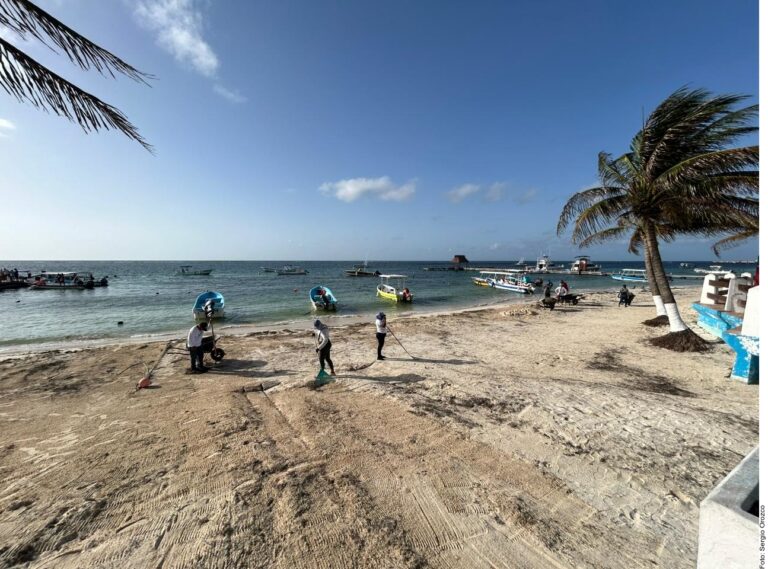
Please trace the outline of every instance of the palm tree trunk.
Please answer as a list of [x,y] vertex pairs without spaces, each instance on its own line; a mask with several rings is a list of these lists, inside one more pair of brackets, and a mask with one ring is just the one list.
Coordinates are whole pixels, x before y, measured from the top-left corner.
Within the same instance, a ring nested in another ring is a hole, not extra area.
[[670,332],[681,332],[689,329],[682,319],[673,294],[670,287],[663,265],[659,250],[655,227],[648,223],[643,229],[645,244],[645,248],[650,259],[650,263],[654,274],[654,280],[656,284],[667,315],[669,318]]
[[648,247],[644,246],[643,248],[646,274],[652,296],[656,309],[657,317],[666,316],[666,311],[660,294],[658,285],[656,281],[656,278]]

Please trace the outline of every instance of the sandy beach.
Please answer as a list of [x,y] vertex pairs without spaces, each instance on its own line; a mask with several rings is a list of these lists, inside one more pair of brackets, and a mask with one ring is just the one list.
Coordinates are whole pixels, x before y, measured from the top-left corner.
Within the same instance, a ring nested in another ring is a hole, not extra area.
[[[655,314],[649,294],[640,293],[630,308],[618,308],[613,294],[598,294],[551,312],[529,304],[396,319],[389,323],[413,359],[389,336],[385,348],[386,361],[376,361],[373,321],[332,328],[333,357],[338,373],[335,382],[314,389],[311,380],[317,371],[313,339],[307,330],[273,330],[222,337],[226,357],[205,375],[190,375],[188,356],[171,350],[158,361],[153,388],[134,391],[143,369],[138,362],[154,365],[167,345],[163,342],[53,351],[0,359],[0,567],[328,567],[540,568],[565,567],[695,567],[700,501],[758,442],[758,388],[727,380],[734,356],[722,343],[703,354],[669,352],[646,345],[646,340],[664,332],[639,324]],[[699,295],[696,288],[675,291],[688,323],[696,321],[689,304]]]

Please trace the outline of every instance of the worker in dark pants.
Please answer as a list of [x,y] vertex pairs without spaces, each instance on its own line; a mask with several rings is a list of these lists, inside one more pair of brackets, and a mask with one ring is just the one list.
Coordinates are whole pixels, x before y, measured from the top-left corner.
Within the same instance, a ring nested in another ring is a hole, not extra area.
[[377,314],[375,321],[376,329],[376,336],[378,344],[377,355],[377,360],[383,360],[386,358],[382,355],[382,351],[387,333],[387,328],[386,315],[382,312]]
[[203,373],[208,371],[208,368],[203,365],[203,360],[204,354],[202,346],[202,342],[204,333],[208,328],[207,322],[202,322],[191,328],[188,334],[187,347],[190,353],[191,361],[191,371],[194,373]]
[[335,375],[334,365],[330,357],[330,355],[332,344],[330,338],[329,328],[318,319],[314,323],[314,330],[317,340],[317,344],[316,351],[319,355],[320,368],[324,371],[326,361],[331,371],[331,375]]

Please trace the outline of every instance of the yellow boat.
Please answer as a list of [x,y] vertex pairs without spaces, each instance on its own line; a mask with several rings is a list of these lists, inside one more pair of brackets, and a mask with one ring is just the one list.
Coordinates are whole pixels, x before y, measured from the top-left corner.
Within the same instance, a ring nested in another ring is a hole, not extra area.
[[413,295],[405,285],[405,280],[408,276],[392,274],[394,275],[380,275],[381,281],[377,288],[377,295],[385,299],[397,302],[413,302]]
[[484,278],[478,277],[473,277],[473,281],[475,285],[487,287],[490,286],[488,280]]

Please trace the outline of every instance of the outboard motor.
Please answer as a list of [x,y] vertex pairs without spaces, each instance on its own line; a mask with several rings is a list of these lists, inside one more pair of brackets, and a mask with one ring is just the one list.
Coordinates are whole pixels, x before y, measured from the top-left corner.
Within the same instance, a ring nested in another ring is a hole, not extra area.
[[208,299],[203,306],[203,310],[207,318],[209,319],[213,318],[215,309],[215,303],[214,299]]

